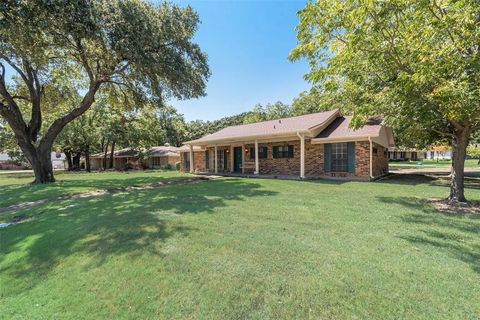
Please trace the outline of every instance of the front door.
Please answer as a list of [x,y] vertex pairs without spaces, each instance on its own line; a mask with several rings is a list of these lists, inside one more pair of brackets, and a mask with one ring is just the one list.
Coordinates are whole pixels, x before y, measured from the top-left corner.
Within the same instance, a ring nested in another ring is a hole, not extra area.
[[233,169],[234,167],[234,172],[241,172],[242,156],[242,147],[234,147],[234,164]]

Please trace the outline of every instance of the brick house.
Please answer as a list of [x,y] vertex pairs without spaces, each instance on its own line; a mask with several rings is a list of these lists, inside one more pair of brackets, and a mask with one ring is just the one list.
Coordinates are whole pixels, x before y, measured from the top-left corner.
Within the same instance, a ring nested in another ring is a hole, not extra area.
[[381,124],[381,119],[371,117],[364,126],[356,130],[349,128],[351,117],[341,115],[338,109],[325,112],[229,127],[195,140],[186,142],[180,153],[181,171],[188,172],[245,175],[290,176],[305,178],[331,177],[366,180],[375,179],[388,173],[388,148],[394,146],[392,130]]
[[[127,148],[114,151],[113,162],[113,168],[117,170],[123,170],[127,168],[132,168],[136,169],[145,168],[161,168],[170,167],[175,168],[176,163],[180,161],[180,156],[179,152],[180,148],[167,145],[163,146],[156,146],[144,151],[142,157],[140,157],[140,152],[131,148]],[[96,170],[103,169],[103,161],[105,157],[105,153],[90,154],[90,165],[92,170]],[[107,159],[110,159],[110,153],[107,153]]]

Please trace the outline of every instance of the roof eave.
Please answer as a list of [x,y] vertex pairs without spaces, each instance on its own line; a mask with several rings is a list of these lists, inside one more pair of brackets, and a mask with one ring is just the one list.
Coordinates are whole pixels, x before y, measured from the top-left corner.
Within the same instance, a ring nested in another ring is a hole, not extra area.
[[365,141],[369,139],[370,138],[378,137],[378,135],[367,135],[363,136],[352,136],[336,137],[316,138],[311,139],[311,143],[314,144],[321,144],[334,142],[338,142],[359,141]]
[[199,139],[197,140],[188,141],[183,144],[188,145],[194,145],[198,146],[215,144],[224,143],[244,142],[256,140],[267,140],[270,138],[287,137],[285,138],[292,137],[297,137],[297,133],[310,134],[310,130],[296,130],[289,132],[283,132],[275,134],[261,135],[244,136],[236,137],[231,137],[222,139],[204,140]]

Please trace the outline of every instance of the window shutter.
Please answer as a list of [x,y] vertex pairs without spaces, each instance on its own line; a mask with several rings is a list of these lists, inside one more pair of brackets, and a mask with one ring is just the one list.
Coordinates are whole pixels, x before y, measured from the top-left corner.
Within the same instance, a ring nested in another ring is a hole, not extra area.
[[288,145],[288,156],[289,158],[293,158],[294,156],[294,146],[292,145]]
[[251,160],[255,159],[255,149],[254,147],[250,147],[250,158]]
[[347,146],[348,172],[353,173],[355,172],[355,142],[348,142]]
[[209,169],[209,152],[207,149],[205,152],[205,168],[208,169]]
[[324,172],[330,172],[331,170],[331,144],[324,144]]
[[273,149],[273,158],[278,158],[278,146],[274,146]]

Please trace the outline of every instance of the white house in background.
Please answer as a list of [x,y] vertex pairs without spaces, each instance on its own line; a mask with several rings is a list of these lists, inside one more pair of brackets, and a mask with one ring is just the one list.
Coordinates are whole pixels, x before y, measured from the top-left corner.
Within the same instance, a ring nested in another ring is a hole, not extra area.
[[4,163],[9,161],[10,159],[11,158],[7,155],[9,154],[4,153],[0,153],[0,163]]
[[388,154],[389,160],[394,160],[398,161],[409,160],[414,161],[426,159],[433,160],[451,160],[452,156],[452,150],[441,151],[425,150],[421,150],[401,148],[389,148]]
[[66,167],[66,163],[65,165],[66,159],[66,157],[64,153],[56,152],[51,152],[51,156],[52,166],[54,170],[57,169],[65,169]]
[[[66,157],[64,153],[55,152],[51,152],[51,156],[52,166],[54,170],[60,170],[65,169],[65,165]],[[17,166],[14,164],[10,164],[11,159],[8,155],[7,153],[0,153],[0,164],[3,169],[20,169],[23,167],[21,166]]]
[[426,159],[437,160],[451,160],[452,158],[452,152],[451,150],[443,151],[437,151],[429,150],[431,151],[426,151]]

